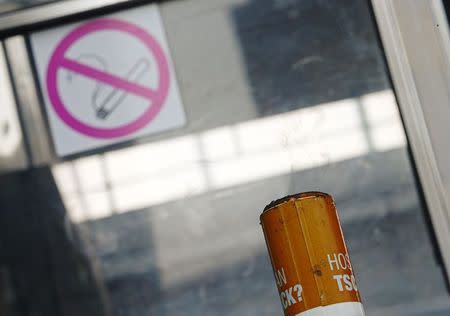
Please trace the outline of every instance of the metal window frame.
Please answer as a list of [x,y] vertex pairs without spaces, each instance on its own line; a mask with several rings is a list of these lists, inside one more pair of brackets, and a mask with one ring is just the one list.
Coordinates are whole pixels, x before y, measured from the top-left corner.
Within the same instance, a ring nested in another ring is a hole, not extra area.
[[45,115],[42,109],[37,85],[35,83],[32,67],[31,60],[27,50],[25,37],[19,35],[6,39],[4,42],[6,54],[11,72],[11,80],[15,89],[17,109],[22,119],[22,130],[26,137],[25,143],[28,148],[29,159],[31,164],[35,166],[43,165],[51,161],[53,157],[53,151],[50,138],[46,124]]
[[441,134],[445,126],[441,126],[441,131],[437,131],[433,121],[441,110],[445,113],[450,104],[450,40],[448,22],[442,0],[410,0],[406,1],[398,0],[371,0],[385,52],[403,120],[422,189],[441,254],[448,281],[450,277],[450,200],[447,193],[450,186],[443,181],[450,176],[446,175],[441,162],[444,154],[450,150],[450,142],[442,141],[436,142],[436,136]]
[[20,9],[16,11],[8,12],[0,15],[0,34],[6,35],[16,35],[20,32],[26,31],[37,25],[41,25],[71,16],[82,14],[99,10],[103,10],[116,7],[122,5],[130,5],[133,3],[143,2],[145,1],[133,0],[65,0],[63,1],[52,2],[45,4],[43,4],[28,8]]
[[[4,152],[0,156],[0,173],[5,172],[23,169],[27,168],[29,165],[28,157],[21,125],[20,118],[16,105],[14,92],[10,78],[8,65],[6,59],[6,54],[4,48],[4,43],[0,41],[0,130],[7,126],[8,130],[5,135],[0,136],[0,152]],[[15,137],[16,138],[16,142],[11,143]],[[7,147],[5,152],[5,148],[1,148],[2,145]],[[1,134],[5,133],[2,129],[0,131]],[[2,143],[6,140],[6,144]]]

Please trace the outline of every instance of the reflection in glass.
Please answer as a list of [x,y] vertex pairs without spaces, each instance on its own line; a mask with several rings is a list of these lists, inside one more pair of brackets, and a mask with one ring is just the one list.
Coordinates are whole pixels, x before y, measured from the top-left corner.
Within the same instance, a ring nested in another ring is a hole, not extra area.
[[385,152],[403,147],[407,144],[399,120],[398,111],[392,91],[387,90],[354,99],[348,99],[253,120],[161,141],[80,159],[57,165],[53,168],[53,173],[63,195],[68,210],[74,221],[81,222],[97,219],[128,211],[221,190],[303,170],[321,167],[366,155],[372,152]]
[[[128,148],[88,156],[54,165],[48,173],[35,170],[1,179],[2,183],[16,182],[16,202],[8,205],[6,195],[0,196],[0,208],[26,210],[31,207],[36,217],[56,224],[36,232],[60,231],[47,240],[63,240],[41,256],[60,263],[58,273],[79,276],[73,273],[75,263],[89,267],[87,275],[96,280],[97,304],[106,315],[128,316],[141,315],[279,315],[281,310],[258,218],[264,206],[273,199],[299,191],[322,190],[335,197],[368,315],[431,316],[448,314],[450,303],[410,163],[406,139],[373,24],[368,1],[231,0],[163,2],[160,6],[189,122],[184,129],[155,136]],[[82,291],[64,292],[63,286],[54,300],[64,302],[61,308],[70,315],[71,305],[80,306]],[[21,206],[17,191],[25,187],[26,206]],[[7,280],[0,264],[0,287]],[[55,181],[49,190],[32,189]],[[82,253],[78,262],[69,254]],[[57,286],[66,279],[52,280]],[[45,195],[39,199],[34,190]]]

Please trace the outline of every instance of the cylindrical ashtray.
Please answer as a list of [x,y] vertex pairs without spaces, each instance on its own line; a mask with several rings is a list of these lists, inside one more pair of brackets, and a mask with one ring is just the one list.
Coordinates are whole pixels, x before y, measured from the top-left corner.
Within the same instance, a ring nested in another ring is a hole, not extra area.
[[270,203],[264,210],[260,218],[273,268],[276,283],[280,297],[285,316],[364,316],[364,312],[344,238],[333,198],[327,194],[319,192],[307,192],[286,197]]

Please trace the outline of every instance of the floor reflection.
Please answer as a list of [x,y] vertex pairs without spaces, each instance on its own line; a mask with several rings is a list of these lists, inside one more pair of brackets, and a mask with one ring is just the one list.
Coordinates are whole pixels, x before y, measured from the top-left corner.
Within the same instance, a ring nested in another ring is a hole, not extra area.
[[252,182],[291,172],[322,166],[365,155],[371,152],[379,152],[405,147],[406,141],[401,127],[394,97],[391,91],[387,90],[356,98],[329,103],[214,129],[197,134],[190,134],[167,140],[138,146],[60,164],[51,168],[61,191],[66,206],[73,220],[80,222],[166,202]]
[[[353,259],[369,313],[375,314],[384,307],[424,300],[445,292],[445,286],[430,242],[405,148],[406,143],[392,92],[383,91],[356,98],[329,103],[171,139],[63,163],[52,169],[71,218],[93,234],[92,244],[100,261],[108,289],[118,315],[151,315],[158,312],[170,315],[216,314],[225,315],[252,314],[256,303],[258,315],[273,315],[279,308],[263,240],[257,221],[261,209],[272,198],[290,193],[321,188],[336,197]],[[408,278],[408,290],[402,283]],[[408,238],[415,239],[415,244],[407,242]],[[432,272],[425,276],[423,270]]]
[[[441,306],[449,307],[444,284],[433,253],[422,214],[418,209],[417,192],[412,178],[404,176],[408,172],[407,157],[403,149],[395,149],[337,162],[327,167],[318,167],[275,176],[246,184],[205,193],[91,221],[86,221],[78,225],[88,228],[95,236],[92,240],[101,264],[114,307],[118,315],[153,315],[162,311],[168,315],[194,315],[198,314],[227,315],[247,314],[272,315],[280,311],[269,263],[257,219],[262,207],[276,193],[304,190],[307,183],[313,183],[336,196],[349,247],[369,315],[379,315],[378,311],[384,311],[384,315],[407,315],[401,313],[411,305],[423,304],[430,299],[439,299]],[[346,183],[355,184],[350,191]],[[397,313],[392,312],[392,308],[397,306]],[[404,280],[408,280],[408,287],[404,286]],[[159,289],[153,287],[159,281]]]
[[103,281],[102,272],[99,268],[97,259],[87,239],[88,234],[81,231],[70,222],[49,168],[44,167],[2,176],[0,180],[0,288],[0,313],[5,316],[28,315],[92,315],[107,316],[111,315],[109,301]]

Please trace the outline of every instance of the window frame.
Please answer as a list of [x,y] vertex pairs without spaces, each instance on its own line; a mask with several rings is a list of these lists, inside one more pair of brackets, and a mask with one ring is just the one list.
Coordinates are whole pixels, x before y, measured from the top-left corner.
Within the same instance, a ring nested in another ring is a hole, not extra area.
[[[450,141],[435,138],[449,138],[435,130],[437,127],[430,118],[430,112],[434,112],[435,119],[450,103],[450,40],[448,22],[442,0],[419,1],[381,0],[371,0],[388,64],[389,71],[392,79],[409,144],[434,231],[440,251],[448,282],[450,278],[450,223],[450,200],[447,196],[448,188],[445,184],[444,178],[449,176],[439,166],[439,159],[444,159],[443,154],[436,146],[436,141],[441,144],[446,144],[444,152],[450,150]],[[412,27],[418,23],[421,27]]]

